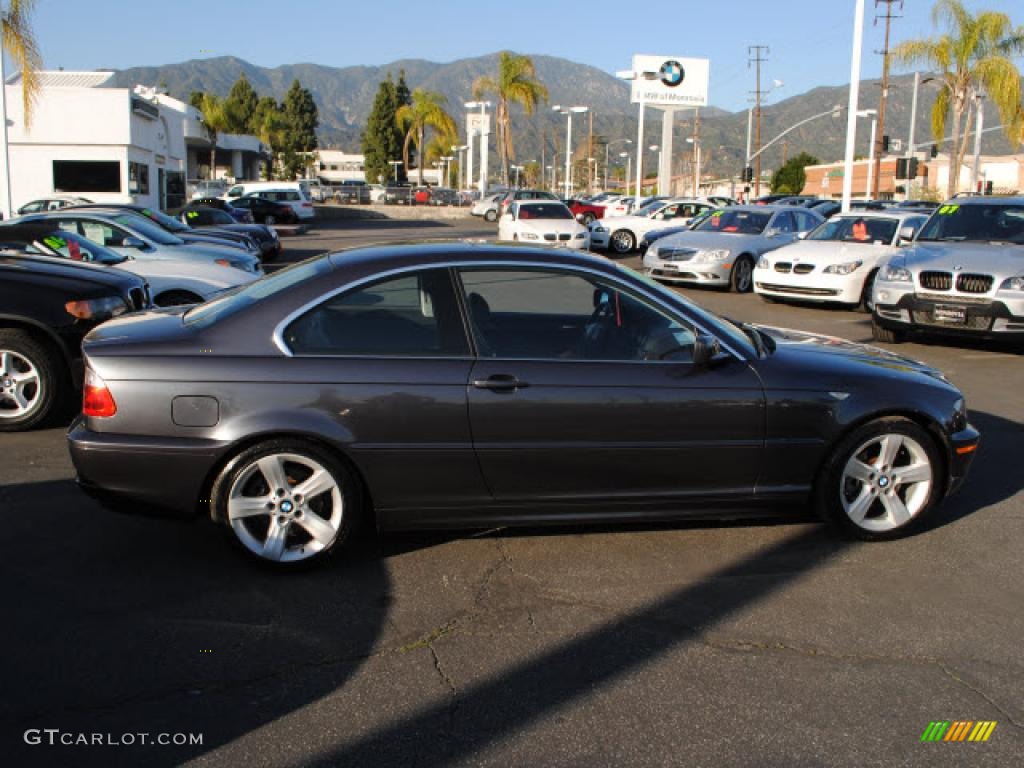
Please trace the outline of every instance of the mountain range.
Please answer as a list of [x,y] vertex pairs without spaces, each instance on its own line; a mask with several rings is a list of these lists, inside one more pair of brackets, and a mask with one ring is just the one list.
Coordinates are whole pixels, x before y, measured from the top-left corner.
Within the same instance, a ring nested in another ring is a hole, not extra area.
[[[171,95],[187,100],[193,90],[207,90],[223,96],[243,73],[259,94],[281,99],[295,78],[311,91],[319,109],[321,146],[360,152],[360,137],[380,81],[390,72],[394,78],[403,71],[410,89],[421,87],[445,95],[451,113],[461,125],[462,102],[472,98],[472,84],[478,76],[497,72],[498,53],[444,63],[409,58],[381,66],[330,67],[307,63],[264,68],[231,56],[116,71],[108,85],[125,88],[137,84],[165,87]],[[840,159],[844,151],[848,85],[825,86],[763,106],[761,132],[764,143],[799,121],[840,104],[844,109],[842,117],[817,119],[796,130],[763,152],[762,165],[766,170],[779,166],[784,158],[805,150],[825,162]],[[629,85],[600,69],[556,57],[533,55],[537,75],[550,91],[550,104],[586,105],[591,109],[594,134],[612,140],[637,138],[637,107],[629,102]],[[747,111],[733,112],[711,106],[700,109],[700,138],[704,171],[724,175],[737,173],[743,164],[747,129]],[[531,117],[513,108],[513,132],[519,161],[550,159],[553,151],[560,151],[565,138],[565,120],[543,104]],[[885,133],[905,143],[909,129],[913,75],[902,74],[891,77]],[[930,141],[930,112],[937,88],[927,84],[920,89],[915,142]],[[689,158],[690,146],[684,140],[693,133],[693,110],[682,110],[675,120],[674,145],[677,158]],[[877,108],[881,90],[879,80],[863,80],[860,92],[860,109]],[[1012,151],[1002,131],[983,134],[983,151],[994,155]],[[644,145],[658,144],[661,138],[661,119],[656,109],[648,109]],[[591,117],[584,115],[574,122],[574,149],[585,145]],[[857,154],[868,155],[869,126],[865,120],[858,131]],[[984,125],[998,126],[998,116],[990,105]],[[645,161],[652,170],[656,159],[651,152]],[[611,157],[626,148],[619,143]],[[678,159],[674,172],[683,170]]]

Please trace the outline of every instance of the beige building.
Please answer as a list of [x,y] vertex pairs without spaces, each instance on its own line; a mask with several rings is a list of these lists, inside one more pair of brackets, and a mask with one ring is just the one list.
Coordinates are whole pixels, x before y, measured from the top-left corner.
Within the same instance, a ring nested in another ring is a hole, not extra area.
[[[844,162],[809,166],[805,167],[806,181],[801,194],[827,198],[841,198],[844,176]],[[918,176],[908,184],[908,180],[896,179],[897,157],[882,157],[880,164],[878,194],[879,198],[891,198],[897,196],[897,187],[910,188],[916,185],[923,186],[926,182],[927,169],[922,163],[918,164]],[[854,199],[868,199],[872,196],[867,192],[869,160],[858,160],[853,163],[853,178],[852,195]]]

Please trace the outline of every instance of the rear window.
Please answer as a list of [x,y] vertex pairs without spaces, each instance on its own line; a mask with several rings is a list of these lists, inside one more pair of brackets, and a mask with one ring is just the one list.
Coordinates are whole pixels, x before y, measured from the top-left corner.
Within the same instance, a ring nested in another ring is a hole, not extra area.
[[332,269],[328,255],[324,255],[289,266],[272,274],[223,294],[212,300],[188,310],[183,318],[186,325],[201,329],[211,326],[217,322],[282,291],[313,278]]

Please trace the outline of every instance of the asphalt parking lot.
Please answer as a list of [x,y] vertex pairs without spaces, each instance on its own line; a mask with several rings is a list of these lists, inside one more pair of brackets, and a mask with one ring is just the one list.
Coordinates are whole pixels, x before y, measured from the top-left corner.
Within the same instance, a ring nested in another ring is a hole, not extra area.
[[[797,508],[778,521],[485,532],[444,535],[361,536],[350,551],[321,568],[283,577],[242,559],[208,521],[178,521],[108,512],[77,492],[61,429],[0,436],[1,572],[7,593],[3,644],[2,748],[8,765],[539,766],[1008,766],[1024,761],[1024,575],[1019,554],[1024,525],[1024,479],[1018,451],[1024,448],[1024,353],[998,344],[901,344],[898,351],[938,366],[964,391],[983,444],[967,482],[922,533],[902,541],[867,545],[840,540]],[[285,262],[343,245],[412,239],[492,236],[494,226],[473,222],[334,222],[285,241]],[[686,289],[686,296],[731,317],[869,341],[868,316],[843,311],[765,304],[757,298]],[[202,745],[73,745],[25,744],[29,728],[126,740],[124,734],[202,733]],[[921,734],[932,720],[997,721],[987,743],[921,743]]]

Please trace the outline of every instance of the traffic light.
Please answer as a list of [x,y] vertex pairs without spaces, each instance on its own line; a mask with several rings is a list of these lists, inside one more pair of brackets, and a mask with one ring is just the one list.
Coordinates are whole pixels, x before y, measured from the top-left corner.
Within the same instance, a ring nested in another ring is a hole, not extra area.
[[896,178],[901,179],[914,179],[917,175],[918,162],[917,158],[898,158],[896,166]]
[[931,158],[936,158],[938,154],[938,146],[937,144],[933,144],[931,145],[930,154]]
[[883,135],[881,141],[881,148],[883,153],[889,151],[890,145],[890,139],[889,135]]
[[746,166],[743,171],[743,182],[753,182],[753,168],[750,166]]
[[990,197],[993,193],[994,187],[994,182],[990,180],[986,181],[984,194]]

